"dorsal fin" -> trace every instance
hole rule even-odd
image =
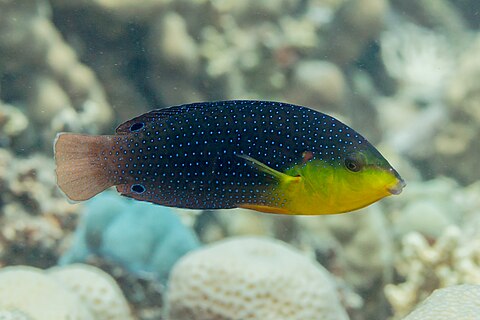
[[[142,124],[145,126],[154,121],[157,121],[163,119],[167,119],[173,116],[199,109],[204,108],[209,104],[207,103],[197,103],[193,104],[189,104],[169,107],[166,108],[153,110],[136,117],[121,124],[116,128],[116,134],[126,134],[132,132],[131,127],[136,124]]]

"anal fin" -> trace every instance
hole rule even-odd
[[[273,207],[265,205],[244,204],[241,204],[237,206],[240,208],[253,210],[266,213],[279,214],[293,214],[288,210],[283,208]]]

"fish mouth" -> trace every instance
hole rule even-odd
[[[406,185],[405,181],[404,181],[398,173],[397,171],[392,168],[390,168],[389,171],[396,177],[397,181],[393,186],[391,186],[387,187],[387,191],[393,195],[397,195],[401,193],[403,189]]]
[[[393,186],[387,188],[387,191],[393,195],[397,195],[401,193],[403,189],[406,185],[405,181],[401,178],[399,178],[398,182]]]

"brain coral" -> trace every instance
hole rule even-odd
[[[349,319],[339,302],[334,282],[326,270],[283,242],[266,238],[246,237],[238,237],[219,242],[190,253],[183,257],[175,266],[171,274],[167,299],[168,319],[175,320],[223,320],[246,319],[257,320],[333,319],[338,320]]]
[[[7,267],[0,269],[0,319],[25,320],[31,319],[39,320],[131,320],[132,318],[127,302],[119,288],[112,278],[104,272],[92,266],[78,264],[69,266],[52,268],[45,272],[40,269],[24,266]]]
[[[49,275],[56,279],[77,295],[92,313],[96,320],[127,320],[132,319],[127,302],[118,286],[113,279],[108,274],[97,268],[92,266],[81,264],[76,264],[49,269]]]
[[[453,319],[458,320],[468,320],[479,319],[480,311],[480,285],[458,285],[434,291],[419,307],[406,317],[403,320],[449,320]]]
[[[0,309],[9,310],[18,310],[36,320],[68,319],[75,320],[93,320],[94,318],[90,312],[82,304],[78,297],[56,281],[49,277],[40,270],[36,268],[21,266],[1,268],[0,275]]]

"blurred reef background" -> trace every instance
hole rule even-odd
[[[480,2],[471,0],[115,0],[0,0],[0,319],[78,319],[263,320],[350,319],[355,320],[480,319],[480,78]],[[346,215],[305,217],[277,216],[242,210],[191,212],[134,202],[107,192],[84,204],[70,204],[55,185],[52,144],[57,132],[70,131],[98,134],[110,134],[119,123],[151,109],[198,101],[224,99],[251,99],[274,100],[309,106],[342,119],[375,144],[408,182],[403,194]]]

